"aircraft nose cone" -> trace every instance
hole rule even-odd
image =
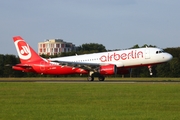
[[[168,53],[166,57],[167,61],[169,61],[174,57],[172,55]]]

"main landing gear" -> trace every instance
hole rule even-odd
[[[90,81],[94,81],[94,76],[88,76],[87,80]],[[100,81],[104,81],[105,79],[105,77],[103,76],[99,76],[98,79]]]
[[[99,81],[104,81],[105,79],[105,77],[99,73],[98,72],[94,73],[96,72],[90,72],[88,77],[87,80],[90,81],[94,81],[94,77],[97,76]]]

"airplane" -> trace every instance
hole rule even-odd
[[[66,57],[61,57],[46,59],[39,56],[24,40],[21,36],[17,36],[13,37],[14,42],[18,55],[20,59],[20,63],[13,66],[11,67],[15,70],[19,70],[23,72],[32,72],[40,74],[59,75],[80,74],[88,74],[88,76],[87,80],[90,81],[94,81],[94,77],[97,76],[100,82],[105,80],[105,76],[119,74],[125,74],[129,73],[129,69],[131,68],[143,66],[147,66],[149,68],[150,74],[151,76],[152,74],[152,65],[154,65],[164,63],[170,61],[173,57],[172,55],[168,53],[163,51],[163,49],[150,47],[142,48],[131,49],[115,51],[104,52],[98,53],[79,55],[70,56]]]

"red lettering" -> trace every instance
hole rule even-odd
[[[141,51],[140,50],[137,54],[138,59],[141,54],[142,59],[143,57],[143,52]]]
[[[109,61],[109,54],[108,52],[107,61]]]
[[[127,54],[126,53],[122,53],[121,55],[121,59],[124,60],[126,60],[127,56]]]
[[[100,57],[100,61],[102,62],[106,62],[106,56],[104,55]]]
[[[131,53],[132,57],[134,60],[134,55],[132,50]]]
[[[118,54],[114,53],[114,60],[118,61],[120,58],[120,54]]]
[[[113,53],[110,57],[110,61],[112,61],[113,55]]]
[[[128,53],[128,59],[130,59],[130,55],[132,57],[131,53]]]
[[[108,53],[106,57],[106,55],[102,55],[100,58],[100,61],[103,62],[113,61],[113,60],[117,61],[121,59],[121,60],[132,59],[130,58],[135,59],[141,57],[143,58],[143,52],[141,51],[137,52],[136,50],[132,51],[134,50],[131,51],[127,53],[124,53],[120,54],[115,52],[113,53]]]

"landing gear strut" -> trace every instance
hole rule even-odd
[[[94,73],[95,72],[91,71],[90,70],[89,75],[87,79],[89,81],[94,81]]]
[[[153,75],[152,70],[152,66],[148,66],[149,71],[151,76]]]

